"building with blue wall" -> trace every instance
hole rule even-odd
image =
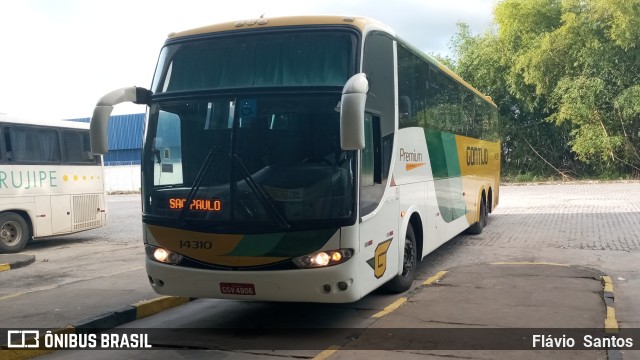
[[[141,155],[143,139],[145,114],[131,114],[127,115],[119,115],[111,116],[108,125],[108,140],[109,152],[103,157],[105,166],[132,165],[139,165],[141,161]],[[78,119],[69,119],[69,121],[73,121],[89,123],[91,118],[82,118]]]

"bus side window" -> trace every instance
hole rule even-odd
[[[8,145],[11,149],[11,157],[13,162],[38,163],[59,163],[61,159],[60,150],[60,141],[58,133],[55,129],[41,129],[25,126],[17,126],[11,128],[5,135],[5,140],[9,140]]]
[[[8,161],[12,161],[12,151],[11,140],[8,127],[3,128],[3,134],[5,142],[6,156],[6,160]]]
[[[362,164],[361,169],[361,185],[363,188],[363,192],[365,191],[364,187],[369,187],[374,185],[376,176],[375,171],[375,164],[376,160],[375,151],[375,140],[373,128],[373,118],[371,114],[367,113],[365,116],[365,146],[362,151],[361,160]]]
[[[2,127],[0,127],[0,163],[4,163],[6,161],[5,156],[5,145],[3,139],[4,141],[4,132]]]
[[[362,157],[360,197],[360,215],[364,216],[373,211],[381,201],[389,174],[390,154],[392,147],[396,123],[395,91],[394,60],[394,41],[383,33],[371,32],[365,40],[363,67],[363,72],[368,75],[370,87],[370,94],[367,98],[366,108],[368,112],[365,117],[365,147],[362,151]],[[402,95],[410,96],[410,92]],[[409,111],[408,105],[404,110]]]
[[[376,208],[379,198],[380,189],[384,190],[380,185],[381,176],[380,175],[380,139],[379,132],[380,124],[379,117],[374,117],[369,113],[365,113],[365,146],[361,154],[360,200],[361,212],[363,215],[372,211]]]
[[[71,130],[62,130],[62,145],[64,152],[63,163],[95,163],[96,161],[90,150],[90,146],[89,133]]]

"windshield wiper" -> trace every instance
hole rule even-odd
[[[192,202],[201,185],[204,176],[208,170],[211,165],[216,154],[216,147],[214,144],[210,149],[195,179],[194,183],[189,192],[186,199],[185,204],[179,216],[179,220],[183,220],[186,214],[190,208],[190,205]]]
[[[247,184],[251,189],[265,209],[266,209],[268,214],[276,221],[281,228],[285,229],[289,229],[290,225],[274,205],[271,198],[255,181],[248,170],[246,168],[241,158],[236,154],[230,154],[230,157],[234,160],[236,165],[240,169]]]

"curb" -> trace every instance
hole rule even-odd
[[[614,303],[615,299],[612,280],[609,276],[603,275],[601,279],[603,287],[603,297],[606,307],[606,317],[604,321],[605,333],[613,336],[619,334],[619,326],[616,317]],[[620,349],[607,349],[607,360],[622,360],[622,354]]]
[[[437,283],[446,275],[448,271],[439,271],[439,272],[425,280],[423,283],[408,291],[404,296],[400,297],[381,311],[371,316],[370,320],[373,322],[391,313],[404,305],[408,301],[409,297],[419,289],[429,287]],[[325,360],[341,349],[344,344],[340,345],[333,345],[324,350],[310,360]]]
[[[83,333],[90,329],[94,329],[107,330],[163,311],[190,302],[193,298],[170,296],[163,296],[149,300],[144,300],[118,310],[101,314],[81,321],[75,325],[69,325],[63,328],[50,331],[54,333]],[[51,353],[56,351],[56,349],[9,349],[4,345],[0,347],[0,358],[7,360],[23,360]]]
[[[612,280],[610,276],[601,273],[600,279],[603,287],[603,298],[606,308],[606,316],[604,320],[603,327],[604,333],[611,336],[616,336],[619,332],[619,326],[616,318],[615,307],[614,305],[615,299]],[[542,265],[557,266],[572,267],[572,265],[556,263],[538,262],[495,262],[491,265]],[[608,360],[622,360],[622,354],[620,349],[614,349],[608,348],[606,352]],[[580,266],[574,266],[580,268]],[[596,271],[595,269],[589,269]]]
[[[596,273],[592,279],[597,280],[599,275],[603,288],[602,296],[606,306],[606,317],[603,323],[603,329],[605,334],[612,336],[619,334],[619,328],[617,320],[615,316],[613,284],[610,277],[595,269],[588,268],[566,264],[545,262],[532,262],[525,261],[521,262],[494,262],[489,265],[536,265],[579,268],[591,271]],[[422,284],[411,290],[404,296],[397,299],[392,303],[376,314],[372,315],[372,319],[376,320],[389,314],[401,307],[408,301],[408,297],[419,288],[428,287],[438,283],[446,275],[448,271],[440,271],[426,280]],[[344,345],[333,345],[321,352],[311,360],[325,360],[341,349]],[[622,352],[618,349],[606,349],[607,360],[622,360]]]
[[[615,312],[615,308],[614,304],[615,298],[613,290],[613,286],[610,276],[602,275],[601,279],[603,286],[603,298],[607,308],[605,322],[605,332],[608,334],[616,334],[619,332],[619,328],[618,323],[616,319]]]
[[[11,270],[27,266],[35,262],[35,256],[33,255],[25,255],[26,259],[16,260],[10,263],[0,263],[0,272]]]
[[[184,304],[190,301],[190,298],[184,297],[162,296],[154,299],[142,301],[115,311],[106,313],[86,319],[71,327],[77,329],[110,329],[160,312],[164,310]]]

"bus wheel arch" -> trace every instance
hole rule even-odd
[[[418,262],[422,260],[423,249],[424,239],[424,235],[422,225],[422,221],[418,213],[413,213],[410,218],[408,226],[412,228],[415,237],[416,245],[416,256]]]
[[[0,253],[15,253],[21,251],[25,246],[31,236],[31,224],[27,215],[27,214],[21,211],[8,211],[0,213]]]
[[[396,275],[384,285],[385,290],[395,293],[401,293],[409,290],[415,278],[417,271],[418,260],[421,259],[422,249],[422,237],[423,233],[420,218],[418,214],[414,213],[410,218],[406,229],[403,244],[400,248],[402,252],[400,273]]]
[[[476,235],[482,233],[482,231],[487,222],[488,209],[485,190],[486,189],[482,188],[479,199],[478,203],[479,205],[477,209],[478,216],[478,220],[469,227],[466,231],[466,233]]]

